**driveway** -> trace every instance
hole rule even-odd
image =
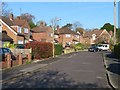
[[[106,75],[106,71],[104,67],[103,58],[101,52],[94,53],[92,52],[86,52],[87,51],[83,52],[73,53],[69,55],[64,55],[59,57],[57,61],[54,62],[49,64],[42,68],[36,71],[37,72],[27,73],[27,74],[16,78],[9,81],[10,82],[3,83],[3,88],[110,88],[108,83],[107,80]]]

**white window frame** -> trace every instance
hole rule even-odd
[[[55,35],[55,38],[58,38],[58,35]]]
[[[24,33],[28,33],[28,28],[24,28]]]
[[[66,34],[66,37],[69,38],[71,37],[71,34]]]
[[[18,44],[24,44],[22,40],[18,40]]]
[[[18,27],[18,33],[21,33],[22,31],[22,29],[19,25]]]
[[[76,38],[79,38],[79,35],[75,35]]]

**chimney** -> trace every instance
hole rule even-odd
[[[17,16],[17,20],[20,20],[22,18],[19,16]]]
[[[45,22],[41,21],[40,23],[40,27],[41,25],[42,27],[47,25],[46,24]]]
[[[12,22],[14,18],[14,17],[12,13],[9,15],[9,18]]]

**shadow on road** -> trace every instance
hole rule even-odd
[[[113,63],[109,65],[107,69],[109,71],[116,74],[120,75],[120,63]]]
[[[116,62],[120,62],[120,60],[112,53],[108,54],[105,56]]]
[[[69,79],[67,78],[67,74],[58,72],[59,71],[49,71],[45,70],[47,71],[42,71],[30,74],[31,75],[25,75],[16,79],[17,80],[11,80],[10,82],[6,83],[3,84],[3,88],[101,88],[103,87],[99,87],[97,83],[78,83],[71,79]]]

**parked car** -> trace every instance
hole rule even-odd
[[[25,49],[25,45],[21,44],[17,44],[16,47],[18,49]]]
[[[93,52],[97,52],[98,50],[98,49],[97,45],[93,44],[95,45],[91,45],[88,49],[88,51]]]
[[[11,60],[16,60],[16,58],[13,54],[10,49],[6,48],[0,48],[0,61],[4,61],[5,59],[6,54],[10,54],[11,56]]]
[[[105,51],[109,50],[109,44],[100,44],[97,46],[99,51]]]

